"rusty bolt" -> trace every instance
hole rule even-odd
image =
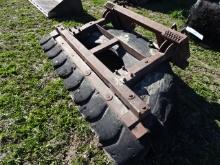
[[[145,114],[146,110],[140,109],[140,114],[142,114],[140,115]]]
[[[122,66],[122,70],[128,71],[127,70],[125,67],[126,66]]]
[[[128,98],[130,100],[134,99],[135,98],[134,94],[130,94]]]
[[[127,82],[127,79],[125,78],[123,78],[123,82]]]
[[[85,72],[85,76],[88,76],[92,73],[90,72],[92,71],[88,70],[86,71]]]
[[[146,62],[145,60],[145,63],[149,63],[148,59]]]
[[[120,75],[118,70],[115,70],[115,74]]]
[[[113,96],[109,94],[108,95],[107,93],[106,98],[107,101],[111,101],[113,98]]]
[[[136,76],[132,73],[130,75],[130,77],[134,78],[132,77]]]
[[[145,112],[150,110],[150,106],[148,105],[144,105],[140,110],[141,114],[144,114]]]
[[[141,113],[145,113],[147,111],[147,107],[145,106],[143,107],[142,107],[141,111],[140,109]]]

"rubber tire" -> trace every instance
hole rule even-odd
[[[150,120],[143,121],[144,125],[151,130],[152,142],[153,142],[154,150],[161,152],[165,150],[169,147],[169,142],[171,138],[169,134],[169,130],[168,125],[170,115],[173,109],[173,102],[175,99],[175,89],[174,75],[170,65],[167,61],[153,70],[148,74],[144,76],[142,80],[138,82],[135,86],[131,87],[136,93],[139,97],[143,98],[149,104],[151,108],[151,115]],[[150,49],[151,43],[145,39],[138,35],[133,34],[126,32],[122,30],[109,29],[108,31],[115,36],[125,41],[132,47],[141,53],[149,57],[151,53]],[[130,67],[138,61],[127,53],[124,53],[117,46],[112,48],[112,51],[116,53],[123,60],[126,67]],[[105,41],[105,38],[101,37],[96,39],[96,44],[100,44]],[[94,40],[92,37],[91,41],[94,42]],[[90,41],[89,37],[87,41],[88,42]]]
[[[150,73],[143,77],[143,79],[134,85],[136,86],[131,87],[141,98],[145,97],[145,101],[148,101],[151,107],[151,111],[161,125],[165,124],[171,111],[173,103],[172,103],[174,91],[174,79],[172,70],[168,62],[165,62],[151,71]],[[149,42],[137,35],[126,32],[122,30],[109,29],[108,31],[115,36],[121,39],[124,37],[127,43],[132,47],[147,57],[149,57],[151,53],[150,42]],[[113,47],[112,50],[114,52],[123,60],[125,67],[130,67],[138,61],[127,53],[122,53],[119,47]],[[102,44],[100,43],[105,42],[105,38],[97,38],[97,44]],[[91,40],[88,37],[87,41]]]
[[[187,22],[187,26],[189,26],[193,28],[203,35],[204,36],[203,40],[200,40],[192,35],[191,35],[193,39],[194,39],[200,43],[202,43],[201,46],[202,46],[215,49],[220,50],[220,45],[219,47],[220,39],[220,3],[212,3],[217,1],[212,0],[206,1],[202,0],[197,0],[197,1],[191,8],[189,12],[189,14]]]
[[[86,120],[91,123],[91,127],[98,137],[101,144],[107,153],[114,161],[117,165],[129,165],[136,164],[144,154],[150,150],[150,146],[149,141],[141,141],[136,140],[132,133],[123,124],[108,106],[106,102],[71,60],[67,58],[67,55],[56,42],[53,38],[47,38],[42,40],[41,44],[49,58],[53,61],[55,70],[58,70],[59,76],[64,79],[64,85],[66,89],[70,91],[70,94],[75,103],[79,105],[79,110]],[[150,103],[152,110],[152,116],[153,120],[144,122],[147,127],[153,130],[156,129],[159,124],[159,127],[164,126],[168,115],[166,112],[170,112],[172,107],[169,93],[172,86],[173,77],[170,73],[171,70],[169,64],[165,64],[147,76],[135,86],[133,90],[141,97],[145,96],[149,97]],[[143,45],[143,49],[146,55],[149,50],[145,48],[149,43],[133,34],[129,34],[130,42],[128,42],[139,50]],[[114,30],[112,32],[128,35],[128,33],[122,31]],[[132,62],[133,59],[125,59],[129,56],[123,56],[123,60]],[[142,88],[149,89],[143,93]],[[160,87],[157,82],[162,82]],[[152,88],[156,88],[154,92],[152,92]],[[136,62],[134,58],[133,62]]]

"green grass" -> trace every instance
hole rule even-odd
[[[38,40],[44,35],[49,33],[56,24],[63,23],[67,26],[72,26],[82,24],[90,20],[92,15],[96,18],[100,18],[103,11],[104,0],[83,0],[84,9],[88,11],[87,15],[77,18],[66,20],[50,20],[46,18],[26,0],[0,0],[0,112],[0,164],[63,164],[72,162],[73,165],[81,164],[110,164],[102,150],[98,149],[93,133],[90,130],[88,125],[78,112],[63,86],[62,82],[54,72],[52,66],[44,54],[39,45]],[[194,94],[192,98],[189,96],[190,103],[186,102],[177,105],[181,123],[194,120],[195,123],[190,125],[190,128],[180,125],[174,147],[166,153],[153,157],[154,164],[188,164],[193,165],[198,164],[202,165],[215,164],[219,164],[220,146],[219,141],[220,105],[220,53],[215,51],[204,49],[192,41],[190,47],[191,53],[190,66],[184,71],[174,67],[175,73],[191,88],[187,88]],[[131,9],[165,25],[170,26],[175,22],[180,26],[184,25],[183,8],[163,12],[153,11],[146,8]],[[141,33],[146,33],[141,29]]]

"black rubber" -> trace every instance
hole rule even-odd
[[[72,74],[66,78],[64,80],[64,85],[67,90],[73,90],[77,89],[80,84],[84,78],[82,74],[80,73],[79,69],[76,68]]]
[[[135,141],[133,136],[127,128],[123,127],[118,140],[115,144],[105,147],[104,148],[111,156],[117,163],[119,165],[132,165],[137,163],[137,161],[136,161],[139,156],[144,149],[144,148],[140,143],[140,142],[136,140]]]
[[[103,115],[108,107],[106,103],[102,97],[101,98],[100,94],[94,94],[90,100],[85,104],[79,108],[80,111],[85,117],[89,122],[95,122],[99,120],[100,120],[100,119]]]
[[[52,37],[49,35],[42,37],[43,38],[39,41],[41,46],[42,45],[43,45],[49,41]]]
[[[84,79],[80,85],[78,89],[70,93],[70,94],[74,100],[75,103],[81,105],[85,103],[92,95],[95,91],[94,87],[90,85],[90,83]]]
[[[59,55],[52,59],[53,64],[55,68],[57,68],[64,64],[66,62],[67,58],[66,54],[63,52],[62,51]]]
[[[62,48],[58,45],[52,48],[48,51],[47,50],[47,54],[48,58],[52,59],[53,58],[60,54],[62,52]]]
[[[203,35],[204,36],[203,40],[200,40],[195,37],[193,37],[196,41],[201,42],[204,44],[202,46],[206,45],[205,47],[213,48],[219,50],[220,48],[220,5],[218,0],[217,3],[212,3],[217,1],[215,0],[197,0],[197,1],[192,7],[189,12],[188,21],[187,20],[187,25],[193,28]]]
[[[102,117],[96,122],[91,124],[92,128],[94,129],[99,136],[99,140],[102,144],[107,145],[111,144],[113,142],[111,141],[117,140],[117,136],[120,135],[121,127],[122,129],[122,124],[117,118],[114,113],[109,109],[111,108],[107,108],[104,113]]]
[[[101,96],[87,79],[71,60],[66,55],[64,51],[60,51],[60,48],[53,39],[44,39],[42,46],[47,54],[49,59],[52,59],[55,68],[59,76],[64,79],[64,86],[70,93],[75,103],[79,106],[79,110],[86,120],[91,123],[91,127],[97,135],[100,142],[105,150],[113,159],[116,164],[123,165],[128,165],[137,164],[139,161],[141,156],[149,151],[150,147],[149,142],[136,140],[134,136],[127,127],[123,125],[116,115],[109,107],[106,100]],[[165,123],[171,109],[171,102],[167,93],[169,92],[172,85],[172,77],[170,74],[169,65],[166,64],[155,71],[135,86],[133,90],[140,96],[150,95],[150,102],[152,109],[152,115],[156,123]],[[130,35],[129,43],[137,49],[144,47],[142,50],[148,55],[150,50],[145,48],[150,44],[149,43],[138,37],[133,34]],[[156,92],[151,95],[147,92],[151,93],[151,89],[147,89],[148,86],[153,84],[159,80],[163,80],[161,86],[153,85],[156,89]],[[128,55],[123,55],[122,59],[128,66],[136,62],[135,59],[127,59]],[[155,123],[145,122],[146,126],[153,129],[155,128]],[[128,33],[116,29],[114,33],[123,33],[127,36]],[[120,50],[115,50],[120,56]],[[144,87],[149,91],[142,91]]]
[[[45,43],[41,45],[44,51],[47,51],[54,47],[57,44],[56,41],[53,38],[50,38],[48,41],[46,40]],[[46,42],[47,41],[47,42]],[[43,42],[42,43],[43,43]]]
[[[74,64],[72,64],[67,60],[64,64],[57,68],[56,71],[61,78],[65,78],[72,74],[73,73],[73,69],[75,68]]]

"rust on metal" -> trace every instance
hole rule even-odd
[[[187,59],[189,58],[190,54],[189,47],[188,38],[186,35],[179,32],[174,29],[170,28],[151,20],[148,18],[141,15],[135,13],[121,6],[115,4],[111,2],[107,2],[106,7],[108,12],[105,13],[109,13],[112,15],[117,15],[117,17],[124,17],[128,20],[130,24],[134,23],[143,27],[149,30],[154,33],[155,33],[157,39],[157,43],[160,47],[163,42],[167,40],[171,43],[179,45],[178,46],[178,51],[174,53],[179,54],[177,59],[176,56],[173,56],[171,61],[176,65],[181,68],[184,69],[188,64]],[[109,18],[106,14],[106,18],[110,19],[111,17]]]
[[[122,104],[120,100],[114,94],[104,82],[93,72],[92,72],[90,76],[86,78],[93,84],[93,85],[100,94],[108,101],[108,106],[109,104],[110,108],[119,118],[131,131],[135,136],[135,138],[137,134],[136,130],[134,134],[133,129],[138,123],[142,125],[138,117],[137,117],[130,111],[128,111],[124,104]],[[71,61],[72,60],[82,72],[86,72],[87,70],[91,70],[91,69],[81,58],[69,45],[61,36],[60,36],[56,38],[56,40],[62,47],[67,53]],[[141,136],[142,132],[139,136]],[[146,130],[148,129],[146,128],[145,128]]]
[[[116,38],[114,38],[110,40],[109,41],[102,44],[98,46],[97,46],[90,50],[93,54],[99,53],[109,48],[110,48],[118,43],[120,41]]]
[[[133,12],[123,7],[110,2],[109,1],[106,5],[107,10],[109,10],[113,12],[115,12],[115,14],[121,15],[127,18],[129,18],[130,21],[135,23],[155,33],[160,34],[161,34],[167,31],[171,31],[175,34],[179,34],[177,35],[184,37],[182,38],[187,38],[187,36],[183,34],[169,28],[152,20],[151,20],[148,18]]]
[[[98,24],[99,25],[103,25],[107,23],[106,19],[104,18],[102,18],[96,21],[93,21],[83,25],[83,26],[76,28],[78,27],[71,28],[70,31],[75,35],[79,34],[80,32],[80,34],[89,32],[91,30]]]
[[[110,33],[102,27],[101,26],[97,24],[98,25],[96,25],[101,33],[109,39],[116,38],[117,38],[122,47],[129,53],[136,58],[136,59],[141,60],[145,58],[145,56],[140,53],[127,44],[123,42],[123,41],[119,39],[115,36]]]
[[[150,131],[150,130],[145,128],[141,123],[138,123],[133,129],[133,133],[136,138],[139,139],[145,135],[151,132]]]
[[[86,62],[102,79],[115,93],[131,110],[137,117],[141,118],[141,117],[146,115],[147,111],[144,114],[141,110],[140,112],[141,107],[139,107],[144,105],[142,104],[147,104],[142,100],[128,87],[124,84],[117,80],[114,75],[102,62],[98,60],[96,56],[93,54],[78,40],[66,29],[62,30],[64,28],[60,26],[57,29],[61,36],[65,39],[75,52],[77,52],[82,59],[86,61]],[[128,100],[127,97],[131,94],[132,94],[136,97],[132,100]]]
[[[99,93],[104,97],[110,107],[123,123],[130,129],[134,136],[138,139],[142,137],[151,131],[142,124],[142,120],[148,120],[148,115],[150,112],[150,106],[128,87],[136,82],[164,61],[170,61],[182,68],[186,66],[189,55],[189,45],[187,36],[174,30],[177,27],[168,28],[145,17],[137,14],[122,7],[109,2],[106,5],[107,10],[102,19],[88,23],[79,28],[66,29],[62,26],[58,26],[56,30],[53,33],[54,38],[61,44],[70,55],[70,57],[75,63],[91,82]],[[116,15],[119,20],[124,20],[120,23],[130,22],[128,23],[132,25],[137,24],[155,33],[158,47],[154,53],[144,54],[141,53],[126,42],[109,32],[106,28],[107,24],[112,23],[113,27],[115,24],[113,19],[117,19]],[[116,45],[119,46],[130,55],[137,59],[136,63],[129,67],[122,66],[119,70],[112,71],[105,66],[96,56],[98,53],[111,48]],[[97,31],[107,38],[107,41],[92,48],[88,48],[83,44],[79,38],[80,38],[92,31]],[[120,27],[119,23],[116,27]]]

